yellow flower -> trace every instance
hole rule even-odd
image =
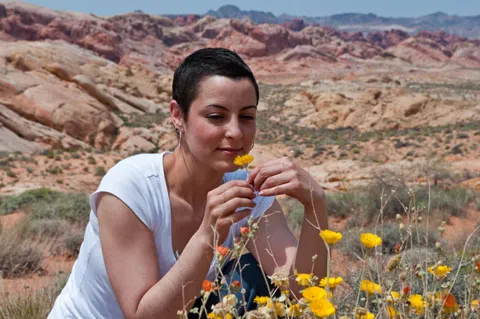
[[[273,302],[271,301],[267,303],[266,307],[270,309],[275,313],[277,317],[284,317],[286,312],[283,304],[279,302]]]
[[[395,308],[391,306],[388,306],[387,309],[388,317],[391,319],[392,319],[396,318],[397,314],[397,312]]]
[[[213,313],[209,313],[207,316],[208,319],[233,319],[232,315],[228,313],[222,318],[222,316],[216,314],[212,312]]]
[[[297,284],[304,287],[309,286],[311,285],[312,275],[313,274],[309,274],[301,273],[302,274],[298,274],[296,278],[296,282],[299,283]]]
[[[308,301],[312,301],[322,299],[326,299],[327,297],[327,293],[325,289],[319,287],[313,286],[315,287],[310,287],[302,291],[302,296],[308,300]]]
[[[333,278],[329,278],[328,283],[328,287],[330,288],[334,288],[343,282],[343,278],[339,277],[336,278],[332,277]],[[320,287],[325,287],[327,284],[327,278],[322,278],[319,284]]]
[[[473,300],[471,303],[472,311],[480,310],[480,300]]]
[[[425,309],[425,304],[426,304],[421,295],[417,294],[412,294],[408,299],[408,301],[411,307],[413,307],[416,313],[419,314],[423,314]]]
[[[428,272],[440,279],[444,277],[449,273],[451,272],[452,268],[448,266],[442,265],[438,265],[440,266],[433,266],[428,268]]]
[[[395,291],[391,291],[389,295],[388,297],[387,295],[387,300],[391,302],[393,302],[400,299],[401,297],[400,293],[399,293]]]
[[[328,317],[333,314],[335,313],[335,309],[332,303],[331,303],[326,299],[315,299],[317,300],[313,300],[310,304],[310,309],[314,315],[321,318]]]
[[[266,304],[270,301],[270,297],[266,296],[257,296],[254,298],[254,302],[258,304],[258,305],[262,305]]]
[[[319,235],[326,243],[331,245],[336,243],[341,240],[343,236],[342,235],[341,233],[333,231],[326,229],[327,230],[322,230],[319,234]]]
[[[301,316],[302,312],[302,311],[299,304],[294,304],[296,305],[291,305],[287,310],[286,312],[287,316],[292,317],[297,317]]]
[[[243,155],[235,157],[234,162],[235,165],[241,166],[245,166],[251,163],[254,159],[254,157],[253,156],[249,154],[244,154],[246,155]]]
[[[381,289],[380,285],[372,282],[368,280],[362,280],[360,288],[361,290],[366,292],[370,295],[377,293],[381,293]]]
[[[356,312],[355,317],[358,319],[374,319],[375,317],[375,315],[374,314],[369,312],[368,309],[359,307],[359,308],[356,309]]]
[[[376,234],[368,233],[362,233],[360,236],[360,240],[365,247],[368,248],[373,248],[382,244],[382,239],[378,236]]]

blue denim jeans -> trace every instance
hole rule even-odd
[[[228,294],[228,287],[232,282],[236,280],[243,284],[235,295],[239,301],[239,305],[237,311],[240,317],[246,311],[256,309],[257,304],[253,301],[256,296],[269,296],[268,284],[273,291],[273,287],[267,276],[267,284],[265,281],[264,275],[256,260],[251,253],[240,256],[240,260],[235,259],[230,261],[222,268],[222,272],[227,282],[226,286],[220,287],[220,296],[224,296]],[[207,312],[211,312],[212,306],[220,302],[219,294],[218,293],[212,293],[207,301],[206,306]],[[193,307],[197,307],[200,309],[202,302],[200,298],[196,300],[196,301]],[[195,314],[189,314],[188,319],[196,319],[200,317]],[[246,307],[240,306],[243,300],[245,297]],[[246,291],[243,297],[241,291],[243,289]],[[201,318],[207,318],[204,313]],[[242,270],[240,275],[240,269]]]

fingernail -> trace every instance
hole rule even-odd
[[[261,196],[265,195],[264,194],[264,191],[259,191],[258,195],[259,194]]]

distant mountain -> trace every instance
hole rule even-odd
[[[253,22],[258,24],[261,23],[282,23],[278,21],[282,20],[270,12],[257,11],[253,10],[249,11],[243,11],[237,7],[233,5],[223,5],[216,11],[211,10],[206,13],[206,15],[210,15],[215,17],[220,18],[241,19],[245,17],[249,17]]]
[[[330,26],[343,31],[358,32],[380,32],[392,29],[398,29],[411,34],[416,33],[422,30],[435,31],[441,30],[448,33],[470,38],[480,38],[480,15],[472,16],[465,16],[449,15],[442,12],[438,12],[423,16],[412,18],[399,18],[383,17],[372,14],[346,13],[320,17],[295,16],[286,14],[276,16],[270,12],[254,11],[244,11],[233,5],[225,5],[216,10],[210,10],[205,14],[220,18],[230,18],[241,19],[247,17],[257,24],[264,23],[272,23],[281,24],[296,19],[302,19],[306,24],[315,25]]]

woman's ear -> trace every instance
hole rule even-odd
[[[183,122],[184,124],[183,112],[176,100],[171,100],[170,104],[170,108],[171,120],[173,125],[176,130],[183,130]]]

